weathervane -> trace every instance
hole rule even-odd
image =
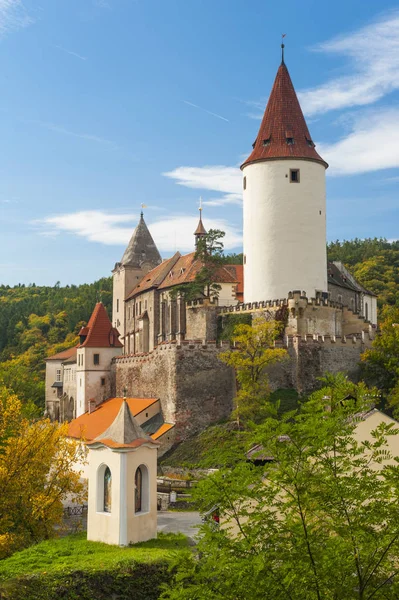
[[[284,47],[285,49],[284,41],[283,41],[286,35],[287,34],[282,34],[282,41],[281,45],[282,53],[282,64],[284,64]]]
[[[148,205],[146,205],[142,203],[141,206],[141,217],[143,217],[143,209],[148,207],[146,206]]]
[[[202,212],[202,198],[200,195],[199,204],[199,206],[200,216]]]

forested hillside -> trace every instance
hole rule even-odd
[[[344,263],[359,282],[368,289],[378,295],[379,301],[379,307],[383,309],[384,305],[399,306],[399,240],[390,242],[385,239],[370,238],[365,240],[355,239],[351,241],[333,242],[328,245],[328,256],[330,261],[340,261]]]
[[[81,326],[87,322],[96,302],[101,300],[111,315],[112,291],[112,278],[104,278],[92,284],[74,285],[62,287],[57,283],[52,287],[31,285],[27,286],[21,285],[13,287],[0,285],[0,383],[13,391],[28,405],[31,401],[42,410],[44,406],[44,377],[45,367],[44,358],[73,345],[77,340],[77,334]]]
[[[45,358],[76,343],[78,330],[88,320],[96,302],[101,300],[111,315],[112,291],[112,278],[103,278],[93,284],[62,286],[57,283],[52,287],[31,285],[7,286],[0,286],[0,383],[14,391],[27,405],[31,400],[41,411],[44,406],[44,384]],[[328,250],[329,260],[342,261],[365,287],[378,294],[380,310],[388,306],[399,306],[399,241],[389,242],[384,239],[355,240],[329,243]],[[225,262],[234,263],[242,261],[242,255],[229,255],[225,257]]]

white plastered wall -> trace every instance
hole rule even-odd
[[[109,397],[111,362],[114,356],[121,354],[123,348],[108,347],[110,348],[88,348],[79,348],[77,352],[76,383],[76,415],[77,417],[85,413],[88,409],[88,403],[90,399],[95,399],[97,405]],[[94,365],[94,354],[99,354],[99,365]],[[105,379],[104,385],[100,382]]]
[[[243,175],[246,179],[244,195],[244,286],[245,302],[280,299],[286,298],[289,291],[299,290],[305,291],[308,297],[314,297],[316,291],[327,291],[326,224],[325,168],[322,164],[306,160],[273,160],[249,164],[243,170]],[[300,183],[290,183],[290,169],[299,169]]]
[[[157,537],[157,484],[156,480],[157,466],[157,446],[143,445],[136,449],[127,451],[121,450],[114,451],[105,447],[93,448],[89,449],[89,469],[88,514],[87,539],[93,541],[99,541],[110,544],[123,545],[145,541]],[[148,474],[148,495],[144,510],[138,513],[135,512],[135,488],[134,484],[136,470],[140,465],[144,465]],[[102,510],[102,496],[103,492],[100,479],[103,469],[103,465],[109,466],[112,477],[111,498],[111,511],[107,513]]]

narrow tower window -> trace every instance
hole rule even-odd
[[[290,182],[300,183],[300,170],[298,169],[290,169]]]
[[[138,467],[136,471],[135,478],[135,512],[141,512],[142,508],[142,472],[140,467]]]
[[[104,472],[104,483],[103,506],[103,512],[111,512],[111,501],[112,481],[111,470],[107,466]]]
[[[246,190],[246,176],[244,176],[243,181],[243,189]]]

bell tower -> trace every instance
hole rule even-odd
[[[243,173],[244,237],[244,302],[253,302],[287,298],[288,292],[295,290],[305,291],[308,298],[327,291],[326,218],[325,172],[328,165],[317,152],[306,123],[287,68],[284,61],[284,45],[282,45],[282,58],[252,152],[241,167]]]

